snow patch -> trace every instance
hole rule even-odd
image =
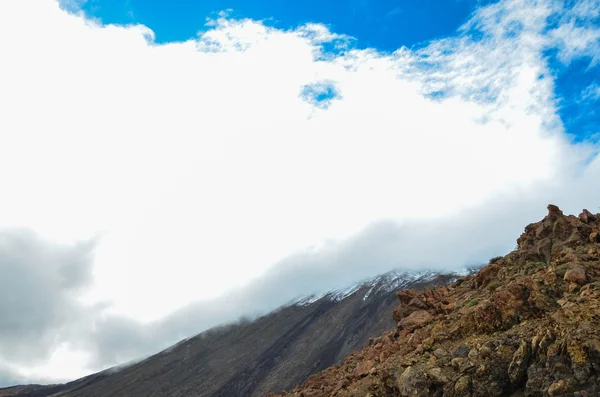
[[[382,293],[389,293],[398,290],[404,289],[415,283],[426,283],[431,281],[443,273],[428,270],[416,272],[397,269],[371,279],[363,280],[346,287],[323,293],[309,295],[301,297],[291,301],[289,305],[307,306],[321,299],[327,299],[334,302],[339,302],[353,295],[361,290],[367,290],[361,298],[365,301],[375,294]],[[469,270],[465,268],[449,274],[456,276],[455,279],[469,274]]]

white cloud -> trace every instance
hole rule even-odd
[[[155,320],[193,301],[213,299],[238,288],[248,292],[276,273],[270,266],[308,246],[330,239],[347,239],[374,221],[429,221],[424,230],[463,211],[506,197],[512,208],[519,203],[546,204],[573,175],[584,175],[574,183],[589,201],[598,194],[587,186],[593,173],[582,165],[593,148],[569,145],[554,106],[553,81],[541,52],[559,39],[564,60],[589,52],[589,37],[595,37],[593,27],[573,30],[568,19],[546,35],[546,19],[559,9],[554,3],[539,1],[507,1],[481,9],[456,37],[444,39],[416,52],[403,48],[388,56],[372,50],[348,50],[350,39],[315,23],[292,31],[281,31],[250,20],[219,19],[196,40],[164,45],[152,43],[153,32],[143,26],[106,26],[66,12],[53,0],[3,0],[0,4],[0,58],[0,102],[0,177],[2,184],[0,227],[28,227],[55,241],[66,242],[102,234],[94,261],[95,288],[85,300],[111,299],[111,312],[144,321]],[[324,110],[302,100],[302,87],[333,81],[340,96]],[[349,278],[393,266],[400,251],[393,249],[370,270],[355,264]],[[450,267],[482,256],[447,246]],[[505,234],[491,235],[482,252],[497,249],[493,238],[506,238],[528,215],[521,211]],[[322,54],[321,44],[333,40],[346,49],[343,55]],[[405,261],[425,255],[423,247],[413,243]],[[110,329],[136,330],[142,325],[124,320]],[[257,301],[252,310],[276,305],[277,296]],[[61,361],[79,362],[86,352],[74,352],[72,361],[63,350]],[[480,41],[469,36],[474,29],[485,33]],[[464,239],[479,226],[464,225]],[[429,97],[429,93],[445,92],[442,100]],[[237,308],[229,312],[222,320],[240,314]],[[320,288],[335,281],[330,273]],[[510,214],[505,206],[495,216]],[[155,346],[148,342],[139,352]]]
[[[582,93],[581,98],[583,100],[591,100],[600,99],[600,84],[599,84],[595,82],[585,88]]]
[[[556,7],[560,9],[560,20],[557,26],[549,32],[549,37],[554,40],[559,50],[559,57],[563,62],[567,63],[575,58],[584,56],[591,58],[591,65],[596,65],[600,59],[600,27],[598,24],[598,18],[600,15],[600,1],[596,0],[583,0],[575,3],[572,7],[568,8],[559,2],[556,3]]]

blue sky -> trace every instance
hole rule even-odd
[[[466,21],[469,15],[477,6],[486,3],[479,0],[452,0],[448,1],[432,0],[386,1],[346,0],[322,1],[318,0],[296,1],[260,0],[254,1],[226,0],[222,1],[120,0],[89,0],[82,6],[88,15],[101,18],[104,23],[143,23],[155,32],[157,42],[183,41],[196,36],[198,31],[202,29],[207,17],[213,17],[220,11],[229,10],[232,17],[247,18],[263,20],[268,24],[283,29],[293,28],[308,22],[322,23],[329,26],[333,32],[349,35],[357,39],[357,47],[374,47],[380,50],[392,51],[402,46],[410,47],[429,40],[453,34],[458,27]]]
[[[294,1],[265,0],[253,1],[227,0],[191,1],[155,0],[88,0],[81,6],[87,16],[99,18],[105,23],[125,24],[138,23],[145,25],[154,31],[157,44],[182,41],[197,37],[198,32],[205,30],[206,18],[214,18],[222,11],[227,11],[230,18],[250,18],[281,29],[292,29],[309,22],[324,24],[333,32],[350,36],[355,39],[351,45],[356,48],[373,48],[385,52],[392,52],[401,47],[416,48],[424,46],[433,40],[455,35],[458,28],[465,23],[476,9],[495,2],[487,0],[374,0],[342,0],[328,1],[316,0]],[[594,86],[600,85],[600,71],[598,63],[593,63],[590,57],[580,57],[567,64],[558,60],[552,51],[547,51],[548,63],[555,78],[555,92],[559,107],[558,112],[568,133],[575,142],[590,139],[596,142],[600,128],[600,95],[588,95]],[[599,23],[598,17],[590,23]]]

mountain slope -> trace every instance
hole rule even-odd
[[[49,395],[69,397],[88,396],[198,396],[222,397],[243,396],[264,396],[270,392],[277,392],[303,382],[312,374],[339,363],[351,352],[366,345],[370,338],[394,326],[391,312],[396,303],[395,291],[402,288],[421,288],[444,285],[455,280],[460,276],[453,274],[391,272],[368,281],[322,295],[300,299],[252,322],[216,328],[181,342],[172,347],[141,362],[117,371],[105,371],[67,384],[44,388],[31,389],[27,392],[4,395],[42,397]]]
[[[585,210],[578,216],[566,216],[555,205],[548,205],[548,214],[542,221],[528,225],[517,241],[518,248],[503,258],[495,258],[477,274],[462,278],[452,285],[434,290],[397,292],[401,305],[392,311],[397,324],[395,328],[372,340],[370,345],[348,356],[341,366],[334,366],[312,376],[302,385],[283,395],[291,397],[344,396],[423,396],[457,397],[462,396],[600,396],[600,214],[594,215]]]

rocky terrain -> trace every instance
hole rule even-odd
[[[493,258],[488,265],[476,274],[459,279],[453,285],[418,292],[409,290],[396,292],[400,303],[392,312],[397,327],[371,340],[368,346],[349,355],[341,365],[335,365],[309,378],[304,384],[279,395],[292,397],[341,396],[440,396],[447,397],[470,396],[600,396],[600,216],[585,210],[578,216],[565,216],[558,207],[549,204],[547,216],[539,222],[528,225],[517,241],[517,249],[504,257]]]
[[[278,310],[251,322],[216,328],[184,341],[137,364],[118,370],[107,370],[63,385],[43,386],[23,386],[0,389],[0,396],[36,397],[115,396],[215,396],[227,397],[260,396],[290,388],[304,381],[311,375],[335,364],[341,364],[348,354],[367,345],[371,336],[378,335],[395,325],[391,312],[396,303],[395,290],[406,288],[422,289],[426,287],[440,286],[456,280],[459,276],[452,274],[390,272],[379,277],[319,296],[307,297],[291,302]]]

